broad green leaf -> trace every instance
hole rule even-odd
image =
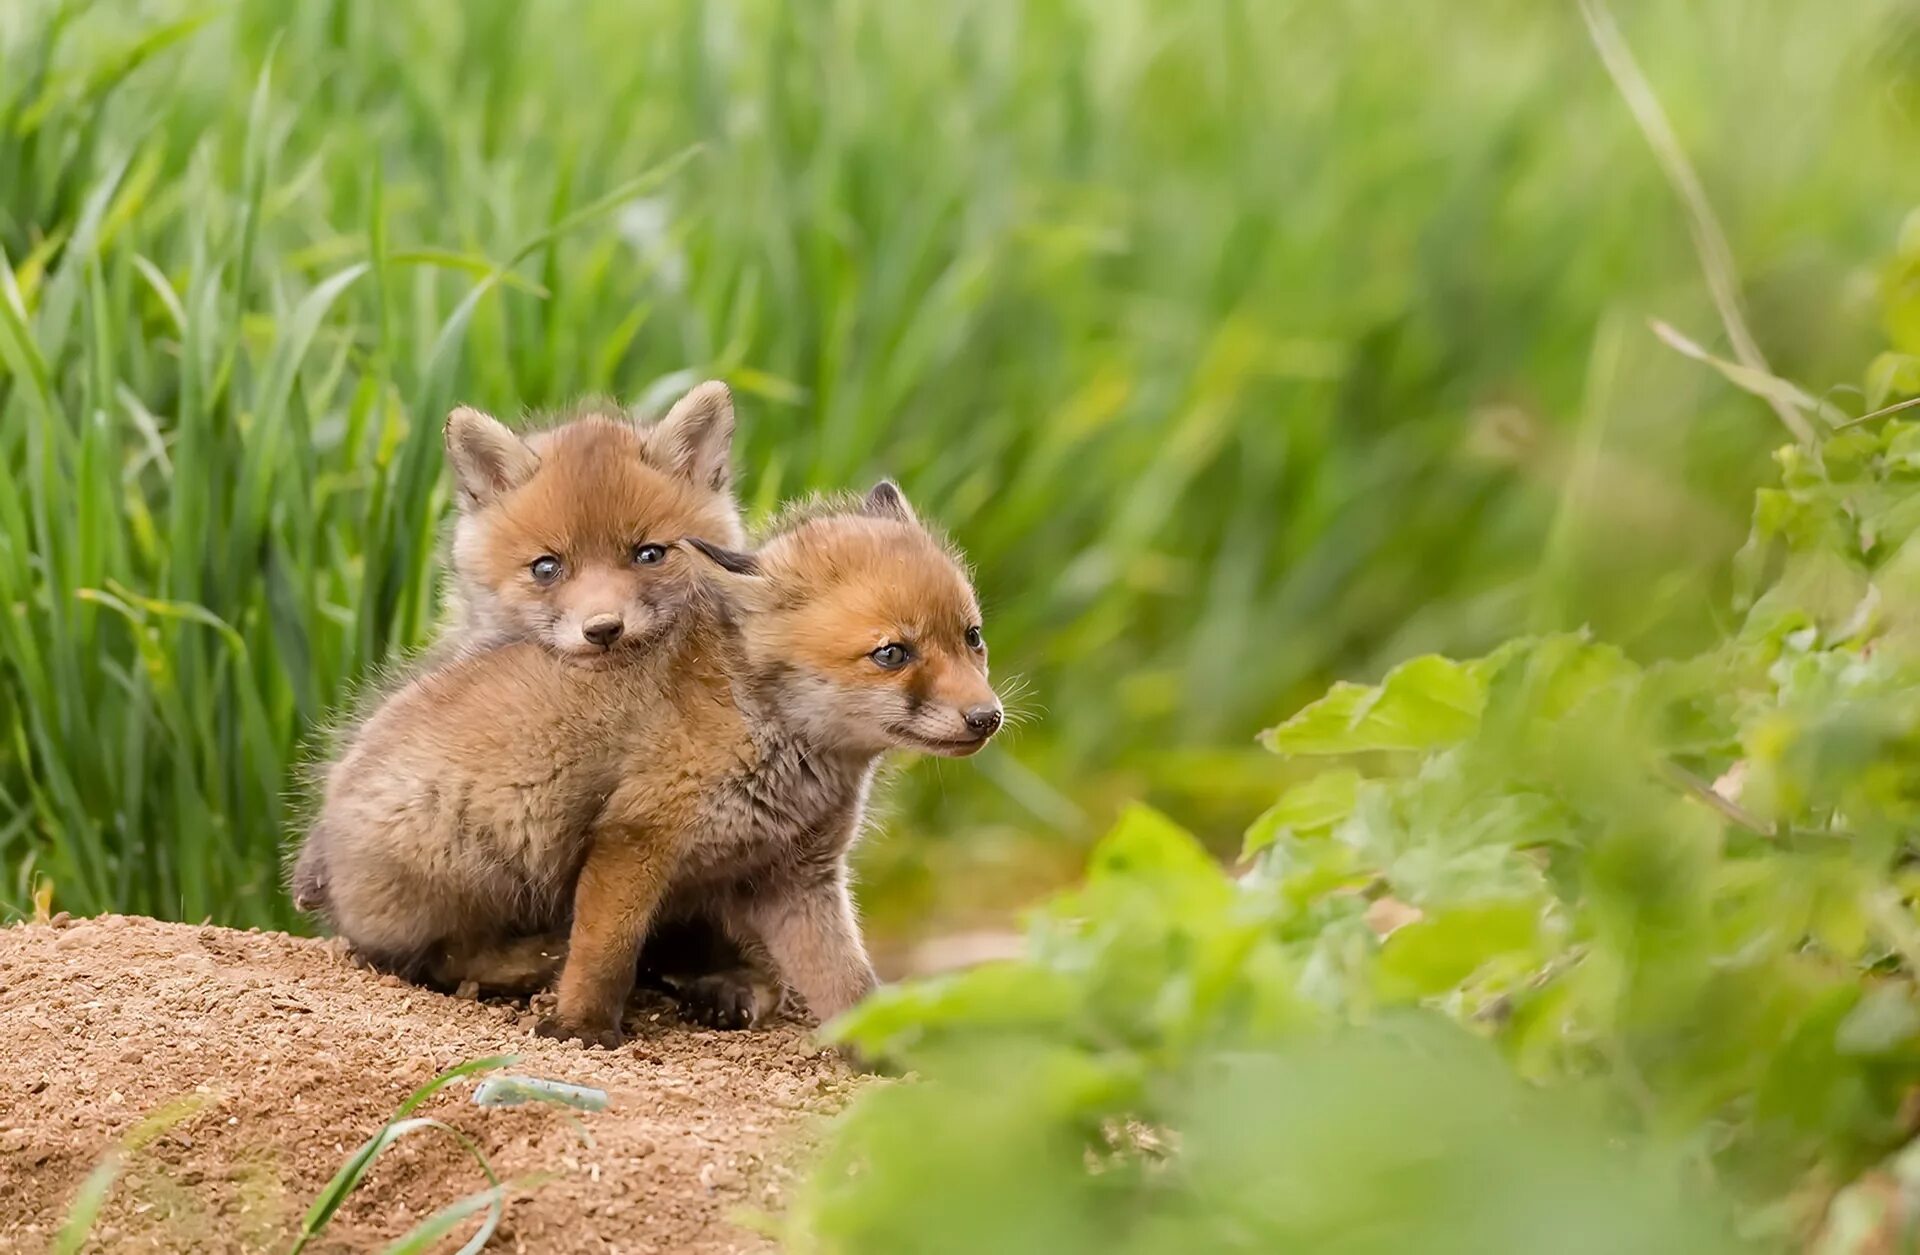
[[[1380,685],[1372,687],[1348,683],[1336,684],[1327,695],[1261,736],[1266,747],[1286,755],[1335,755],[1387,750],[1429,750],[1455,743],[1473,733],[1487,698],[1485,678],[1475,665],[1428,654],[1390,670]]]
[[[1108,834],[1096,845],[1089,860],[1088,883],[1096,887],[1104,882],[1120,880],[1142,883],[1161,889],[1177,886],[1199,886],[1223,896],[1230,890],[1219,866],[1193,835],[1153,808],[1137,803],[1128,806]]]
[[[1363,778],[1358,771],[1348,768],[1336,768],[1321,773],[1291,788],[1250,826],[1245,836],[1241,856],[1247,858],[1266,848],[1282,835],[1311,836],[1325,833],[1352,813]]]
[[[1449,908],[1397,929],[1383,941],[1375,982],[1382,995],[1390,998],[1429,997],[1453,990],[1493,959],[1515,955],[1532,957],[1539,935],[1538,907],[1527,903],[1490,903]]]
[[[938,978],[884,986],[824,1027],[822,1034],[827,1041],[848,1043],[875,1057],[891,1057],[951,1028],[970,1031],[1041,1030],[1058,1026],[1073,1014],[1081,995],[1073,983],[1060,974],[1038,966],[1012,962],[992,962]]]

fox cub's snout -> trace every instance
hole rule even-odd
[[[523,438],[486,414],[462,407],[449,416],[445,436],[460,501],[452,554],[456,584],[473,632],[486,640],[534,639],[563,655],[586,660],[647,645],[669,626],[696,586],[680,539],[691,536],[737,546],[743,534],[730,490],[729,457],[734,424],[730,395],[724,385],[711,381],[694,389],[654,426],[640,427],[619,418],[591,414]]]
[[[981,750],[1003,725],[1003,708],[989,680],[988,652],[975,593],[955,553],[924,527],[897,487],[883,480],[850,512],[804,515],[776,532],[753,557],[715,553],[711,545],[697,546],[736,575],[732,596],[748,610],[741,628],[750,664],[784,712],[815,742],[862,754],[904,748],[961,758]]]

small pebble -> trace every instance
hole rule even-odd
[[[65,929],[72,923],[72,918],[69,912],[64,909],[53,914],[49,921],[50,926],[56,929]]]

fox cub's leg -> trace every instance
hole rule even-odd
[[[650,926],[640,957],[640,980],[669,994],[678,1005],[682,1019],[711,1028],[728,1030],[752,1027],[778,1010],[781,990],[771,961],[757,937],[733,935],[712,900],[675,903]]]
[[[532,994],[545,988],[561,968],[567,953],[567,936],[558,933],[451,943],[429,963],[429,975],[434,982],[454,989],[470,984],[486,990],[510,994]]]
[[[684,1019],[716,1029],[729,1030],[752,1028],[773,1017],[780,1009],[783,993],[777,966],[759,937],[747,933],[731,937],[734,949],[734,960],[670,980]],[[710,925],[717,932],[728,931],[722,920],[714,920]]]
[[[619,1021],[634,983],[639,952],[651,918],[668,886],[675,850],[663,833],[606,823],[596,825],[575,892],[573,919],[565,961],[561,970],[556,1013],[538,1026],[538,1034],[613,1048],[623,1040]]]
[[[740,904],[743,920],[764,942],[782,978],[804,999],[809,1010],[822,1024],[849,1008],[877,986],[877,979],[863,945],[844,868],[836,866],[784,885],[763,889]]]

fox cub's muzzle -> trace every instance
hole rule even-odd
[[[600,614],[588,618],[581,627],[581,634],[589,643],[603,650],[612,648],[622,635],[624,630],[624,624],[620,616],[613,614]]]

